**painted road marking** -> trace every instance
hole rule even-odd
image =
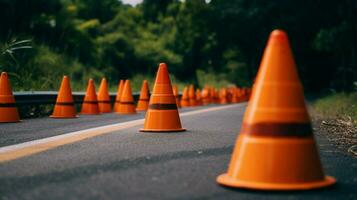
[[[68,144],[74,143],[83,140],[112,132],[134,127],[139,125],[143,125],[145,119],[136,120],[125,122],[93,128],[68,133],[56,136],[35,140],[18,144],[2,147],[0,147],[0,163],[17,159],[23,157],[31,155],[51,149]],[[226,109],[238,106],[243,106],[246,104],[233,104],[235,105],[230,105],[215,107],[187,112],[180,114],[181,117],[193,115]]]

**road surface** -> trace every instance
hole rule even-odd
[[[320,151],[321,158],[326,174],[334,176],[338,180],[338,184],[331,188],[319,190],[298,192],[260,192],[226,188],[216,184],[215,179],[218,175],[226,171],[237,135],[239,131],[246,104],[236,104],[224,106],[207,106],[180,110],[183,127],[189,131],[177,133],[143,133],[138,131],[143,125],[143,114],[126,116],[113,114],[108,114],[97,116],[82,116],[76,119],[64,120],[46,118],[25,120],[20,123],[0,124],[0,151],[19,148],[19,146],[10,146],[20,143],[24,146],[29,145],[38,145],[39,141],[55,139],[56,143],[45,147],[38,153],[32,154],[31,149],[21,157],[14,156],[13,160],[0,162],[0,199],[255,199],[259,198],[266,199],[357,199],[357,186],[356,159],[335,148],[322,134],[315,134]],[[92,133],[76,132],[76,131],[92,129]],[[77,139],[72,138],[81,136],[85,138]],[[71,139],[62,138],[63,134]]]

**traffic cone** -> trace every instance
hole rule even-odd
[[[242,91],[242,97],[243,101],[247,101],[247,96],[245,88],[242,88],[241,93]]]
[[[225,88],[226,92],[226,99],[227,103],[231,103],[232,96],[231,93],[230,88]]]
[[[69,78],[66,76],[64,76],[58,93],[56,103],[53,112],[53,114],[49,117],[54,118],[75,118],[77,117],[76,113],[76,109],[75,107],[71,89],[70,82]]]
[[[259,70],[256,82],[253,89],[252,97],[249,103],[244,116],[242,128],[237,141],[227,173],[217,177],[217,182],[225,186],[263,190],[303,190],[319,188],[329,186],[335,183],[335,179],[329,176],[325,176],[320,162],[317,148],[315,143],[308,113],[304,102],[303,89],[298,76],[295,64],[286,33],[280,30],[276,30],[271,33]]]
[[[13,95],[12,90],[8,76],[6,72],[2,72],[0,78],[0,123],[7,122],[19,122],[20,120],[18,112],[16,105],[15,99]]]
[[[202,101],[203,105],[207,105],[211,103],[211,99],[210,90],[208,86],[205,86],[202,91],[201,98],[202,96]]]
[[[82,106],[81,114],[95,115],[100,114],[99,108],[98,101],[97,97],[94,83],[93,79],[89,79],[88,85],[87,87],[86,94],[83,101]]]
[[[237,94],[237,88],[233,87],[233,89],[232,87],[230,91],[231,95],[231,103],[238,103],[239,101]]]
[[[175,97],[176,100],[176,104],[178,108],[181,108],[181,105],[179,96],[178,89],[177,85],[173,85],[173,93]]]
[[[189,99],[189,106],[196,106],[196,95],[194,86],[191,84],[189,87],[188,91]]]
[[[196,106],[202,106],[203,105],[201,96],[201,92],[200,89],[196,89]]]
[[[120,100],[124,86],[124,80],[120,80],[117,91],[116,99],[114,105],[114,112],[118,112],[119,110]]]
[[[156,78],[154,87],[152,95],[150,99],[149,108],[146,114],[144,128],[139,131],[147,132],[173,132],[186,131],[182,127],[176,103],[175,96],[174,96],[168,71],[167,67],[165,63],[160,63]]]
[[[188,89],[187,87],[184,87],[180,103],[181,105],[181,107],[187,107],[189,106],[189,102]]]
[[[219,103],[222,104],[226,104],[228,103],[227,98],[227,92],[226,88],[222,88],[220,89],[219,98]]]
[[[251,92],[252,92],[251,88],[247,88],[247,100],[248,102],[251,96]]]
[[[240,94],[240,102],[246,102],[247,100],[247,99],[244,88],[241,88],[240,91],[239,96]]]
[[[220,104],[220,100],[221,102],[220,97],[220,90],[219,89],[215,89],[215,100],[216,104]]]
[[[146,111],[148,108],[150,97],[150,95],[148,83],[145,79],[142,84],[140,95],[137,106],[136,110],[139,111]]]
[[[100,85],[98,95],[98,101],[100,113],[107,113],[112,112],[110,98],[109,93],[108,86],[107,82],[105,78],[103,78]]]
[[[135,104],[134,103],[134,99],[132,95],[132,92],[130,84],[130,80],[126,80],[123,89],[122,94],[120,99],[120,103],[118,111],[119,114],[136,114]]]
[[[239,98],[240,103],[241,102],[244,102],[245,100],[244,93],[243,95],[243,90],[244,89],[240,88],[237,93]]]
[[[215,104],[216,102],[216,91],[214,87],[210,88],[210,95],[211,93],[210,97],[212,97],[210,99],[212,104]]]

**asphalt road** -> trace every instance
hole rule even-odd
[[[323,133],[315,134],[320,151],[321,158],[326,174],[334,176],[338,181],[338,185],[327,189],[298,192],[260,192],[225,188],[216,184],[215,180],[216,176],[226,171],[236,137],[239,131],[246,104],[237,104],[219,110],[182,116],[182,125],[189,131],[177,133],[142,133],[137,131],[142,125],[127,128],[52,149],[43,152],[0,164],[0,199],[258,199],[357,199],[357,164],[356,159],[339,150],[325,138]],[[9,145],[53,136],[84,129],[143,118],[143,114],[128,116],[120,116],[112,114],[97,116],[85,116],[72,120],[56,120],[47,118],[26,120],[16,124],[0,124],[0,145],[4,147]],[[181,110],[181,114],[199,109],[204,109],[208,107],[201,107]]]

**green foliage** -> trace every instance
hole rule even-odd
[[[354,121],[356,122],[357,120],[357,92],[346,94],[348,93],[336,93],[320,99],[313,103],[313,107],[320,113],[328,117],[335,118],[340,118],[338,117],[346,118],[350,118]]]
[[[16,57],[15,53],[16,53],[21,50],[27,49],[31,49],[32,48],[31,44],[31,40],[19,40],[16,38],[14,38],[9,41],[4,43],[5,44],[0,44],[0,70],[7,71],[11,70],[11,69],[13,65],[17,66],[19,62]]]
[[[80,24],[78,27],[79,30],[85,30],[94,29],[98,27],[99,27],[100,23],[98,19],[92,19],[87,21],[86,21]]]
[[[230,84],[231,83],[227,81],[228,79],[227,74],[222,73],[220,74],[216,74],[213,72],[206,72],[202,70],[197,70],[196,72],[198,79],[198,86],[201,88],[203,88],[206,84],[217,88],[222,87],[224,87]]]
[[[134,89],[139,90],[143,77],[152,80],[159,62],[166,62],[173,79],[181,87],[189,82],[201,86],[208,84],[219,86],[234,84],[241,86],[250,86],[256,74],[268,35],[273,29],[280,28],[288,32],[300,75],[307,92],[314,92],[322,90],[350,91],[355,90],[357,58],[356,24],[357,14],[357,1],[342,0],[337,3],[330,1],[315,1],[303,2],[298,0],[280,1],[238,0],[213,0],[208,3],[204,0],[145,0],[135,7],[124,5],[119,0],[56,0],[50,1],[40,0],[34,1],[0,0],[0,47],[3,51],[0,57],[0,70],[9,71],[15,90],[56,90],[63,74],[71,75],[72,85],[75,90],[84,90],[88,77],[99,81],[105,75],[114,89],[119,79],[132,79]],[[21,38],[12,42],[14,36]]]
[[[91,19],[95,18],[99,20],[101,22],[106,22],[112,19],[121,4],[120,1],[116,0],[99,0],[101,1],[95,0],[73,0],[73,1],[77,8],[77,13],[79,17],[79,18],[86,19]]]

